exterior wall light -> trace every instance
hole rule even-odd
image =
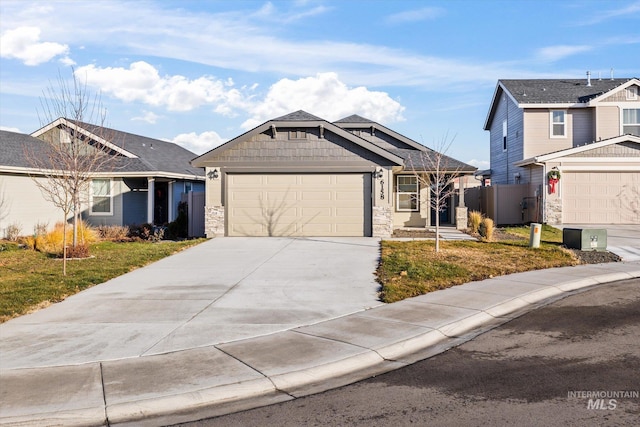
[[[219,178],[219,171],[216,169],[214,169],[207,174],[209,178],[210,179],[214,180]]]

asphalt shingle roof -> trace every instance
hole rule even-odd
[[[591,86],[587,86],[587,78],[583,79],[547,79],[501,80],[499,81],[519,103],[584,103],[614,89],[632,79],[629,78],[613,79],[591,79]]]
[[[280,117],[271,120],[273,121],[326,121],[323,119],[306,112],[302,110],[298,110],[298,111],[290,113]]]
[[[174,143],[146,137],[104,127],[68,120],[96,135],[107,135],[111,143],[139,157],[139,162],[129,162],[128,167],[132,168],[131,171],[162,171],[166,172],[204,176],[203,169],[191,166],[190,161],[198,155]]]
[[[356,114],[354,114],[336,121],[333,123],[375,123],[371,120],[365,118]]]
[[[196,154],[176,144],[103,127],[68,120],[95,135],[108,136],[109,142],[139,157],[137,158],[119,157],[117,161],[113,166],[115,170],[122,172],[164,172],[189,175],[204,176],[203,169],[194,167],[190,164],[190,160],[196,157]],[[44,143],[39,139],[29,135],[5,131],[0,132],[0,166],[29,167],[30,163],[26,155],[26,146],[34,154],[46,152]]]
[[[431,171],[435,170],[437,152],[430,149],[423,151],[408,149],[392,149],[391,152],[404,159],[405,163],[407,169],[412,169],[418,171]],[[473,172],[477,170],[477,168],[443,154],[442,155],[440,166],[441,170],[447,171],[466,172]]]

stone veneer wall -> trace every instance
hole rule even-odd
[[[225,230],[225,210],[224,206],[205,206],[205,233],[207,237],[224,236]]]
[[[392,210],[390,207],[386,207],[374,206],[372,209],[372,231],[373,237],[390,237],[393,232],[393,219]]]
[[[546,212],[545,219],[546,223],[551,224],[562,224],[562,203],[560,198],[556,198],[552,199],[547,198],[546,203]]]

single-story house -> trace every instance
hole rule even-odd
[[[194,153],[176,144],[103,127],[82,123],[64,118],[60,118],[29,135],[0,130],[0,198],[2,209],[0,213],[0,235],[4,236],[7,225],[18,225],[24,234],[31,234],[37,225],[51,226],[62,221],[62,211],[46,199],[35,181],[46,180],[41,169],[42,163],[33,159],[46,152],[46,141],[82,142],[92,146],[109,147],[109,153],[116,158],[109,166],[92,174],[92,182],[83,201],[82,218],[93,225],[139,225],[145,223],[160,225],[176,220],[178,205],[184,194],[204,192],[204,170],[190,165],[190,160],[196,157]]]
[[[424,227],[434,223],[435,214],[430,210],[430,189],[421,184],[417,176],[432,173],[432,161],[438,153],[380,124],[356,115],[350,116],[332,123],[303,111],[298,111],[268,121],[193,160],[192,165],[206,169],[205,229],[207,236],[389,236],[396,227]],[[441,170],[451,174],[472,175],[476,168],[446,156],[442,156]],[[441,223],[454,225],[458,198],[452,197],[440,214]]]

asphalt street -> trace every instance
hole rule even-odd
[[[613,392],[626,392],[627,396],[640,393],[640,278],[597,286],[524,315],[444,353],[392,372],[345,387],[283,403],[229,415],[181,425],[181,427],[278,425],[283,426],[394,426],[417,425],[459,426],[497,425],[544,426],[550,425],[581,426],[600,425],[637,426],[640,418],[640,397],[612,397]]]

